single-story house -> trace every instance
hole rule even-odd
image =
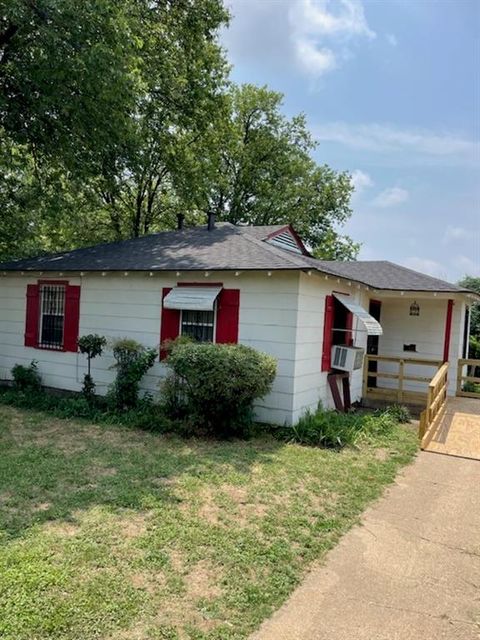
[[[131,336],[145,346],[158,347],[164,341],[185,333],[202,341],[245,344],[275,356],[279,368],[271,393],[259,401],[256,409],[259,420],[274,423],[293,423],[308,409],[315,409],[320,401],[326,407],[341,407],[370,396],[411,402],[425,394],[426,384],[441,363],[449,360],[455,373],[458,359],[467,356],[470,304],[479,297],[463,288],[386,261],[328,261],[313,259],[292,225],[242,226],[214,222],[213,216],[205,227],[183,228],[180,220],[178,230],[0,264],[0,380],[10,380],[13,365],[37,361],[45,386],[80,391],[87,360],[77,349],[77,337],[94,332],[110,338]],[[92,361],[92,372],[99,393],[105,393],[114,376],[111,352]],[[143,382],[143,389],[156,393],[166,370],[162,354]],[[450,376],[449,393],[455,395],[455,375]]]

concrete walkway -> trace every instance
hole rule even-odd
[[[252,636],[252,640],[478,640],[480,636],[480,462],[430,453],[422,452],[414,463],[405,469],[383,498],[365,513],[361,525],[351,530],[328,556],[324,566],[314,569],[281,609]]]

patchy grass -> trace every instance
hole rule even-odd
[[[357,520],[363,509],[392,481],[399,467],[409,461],[417,448],[415,432],[401,425],[372,444],[337,452],[282,443],[269,438],[226,442],[186,440],[118,427],[97,426],[78,421],[57,420],[42,414],[0,407],[0,636],[2,640],[89,639],[122,640],[241,640],[279,607],[315,560],[319,560]]]

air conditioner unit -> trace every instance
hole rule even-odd
[[[332,348],[331,363],[332,368],[335,369],[345,371],[353,371],[361,368],[363,364],[364,348],[339,345],[334,345]]]

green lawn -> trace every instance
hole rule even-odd
[[[284,444],[267,437],[246,442],[222,442],[185,440],[117,427],[97,426],[78,421],[57,420],[45,415],[0,406],[0,637],[4,640],[38,640],[43,638],[126,640],[230,640],[244,638],[280,606],[314,561],[320,559],[357,520],[363,509],[392,481],[399,467],[410,460],[418,446],[415,432],[399,425],[389,437],[368,447],[337,452]]]

